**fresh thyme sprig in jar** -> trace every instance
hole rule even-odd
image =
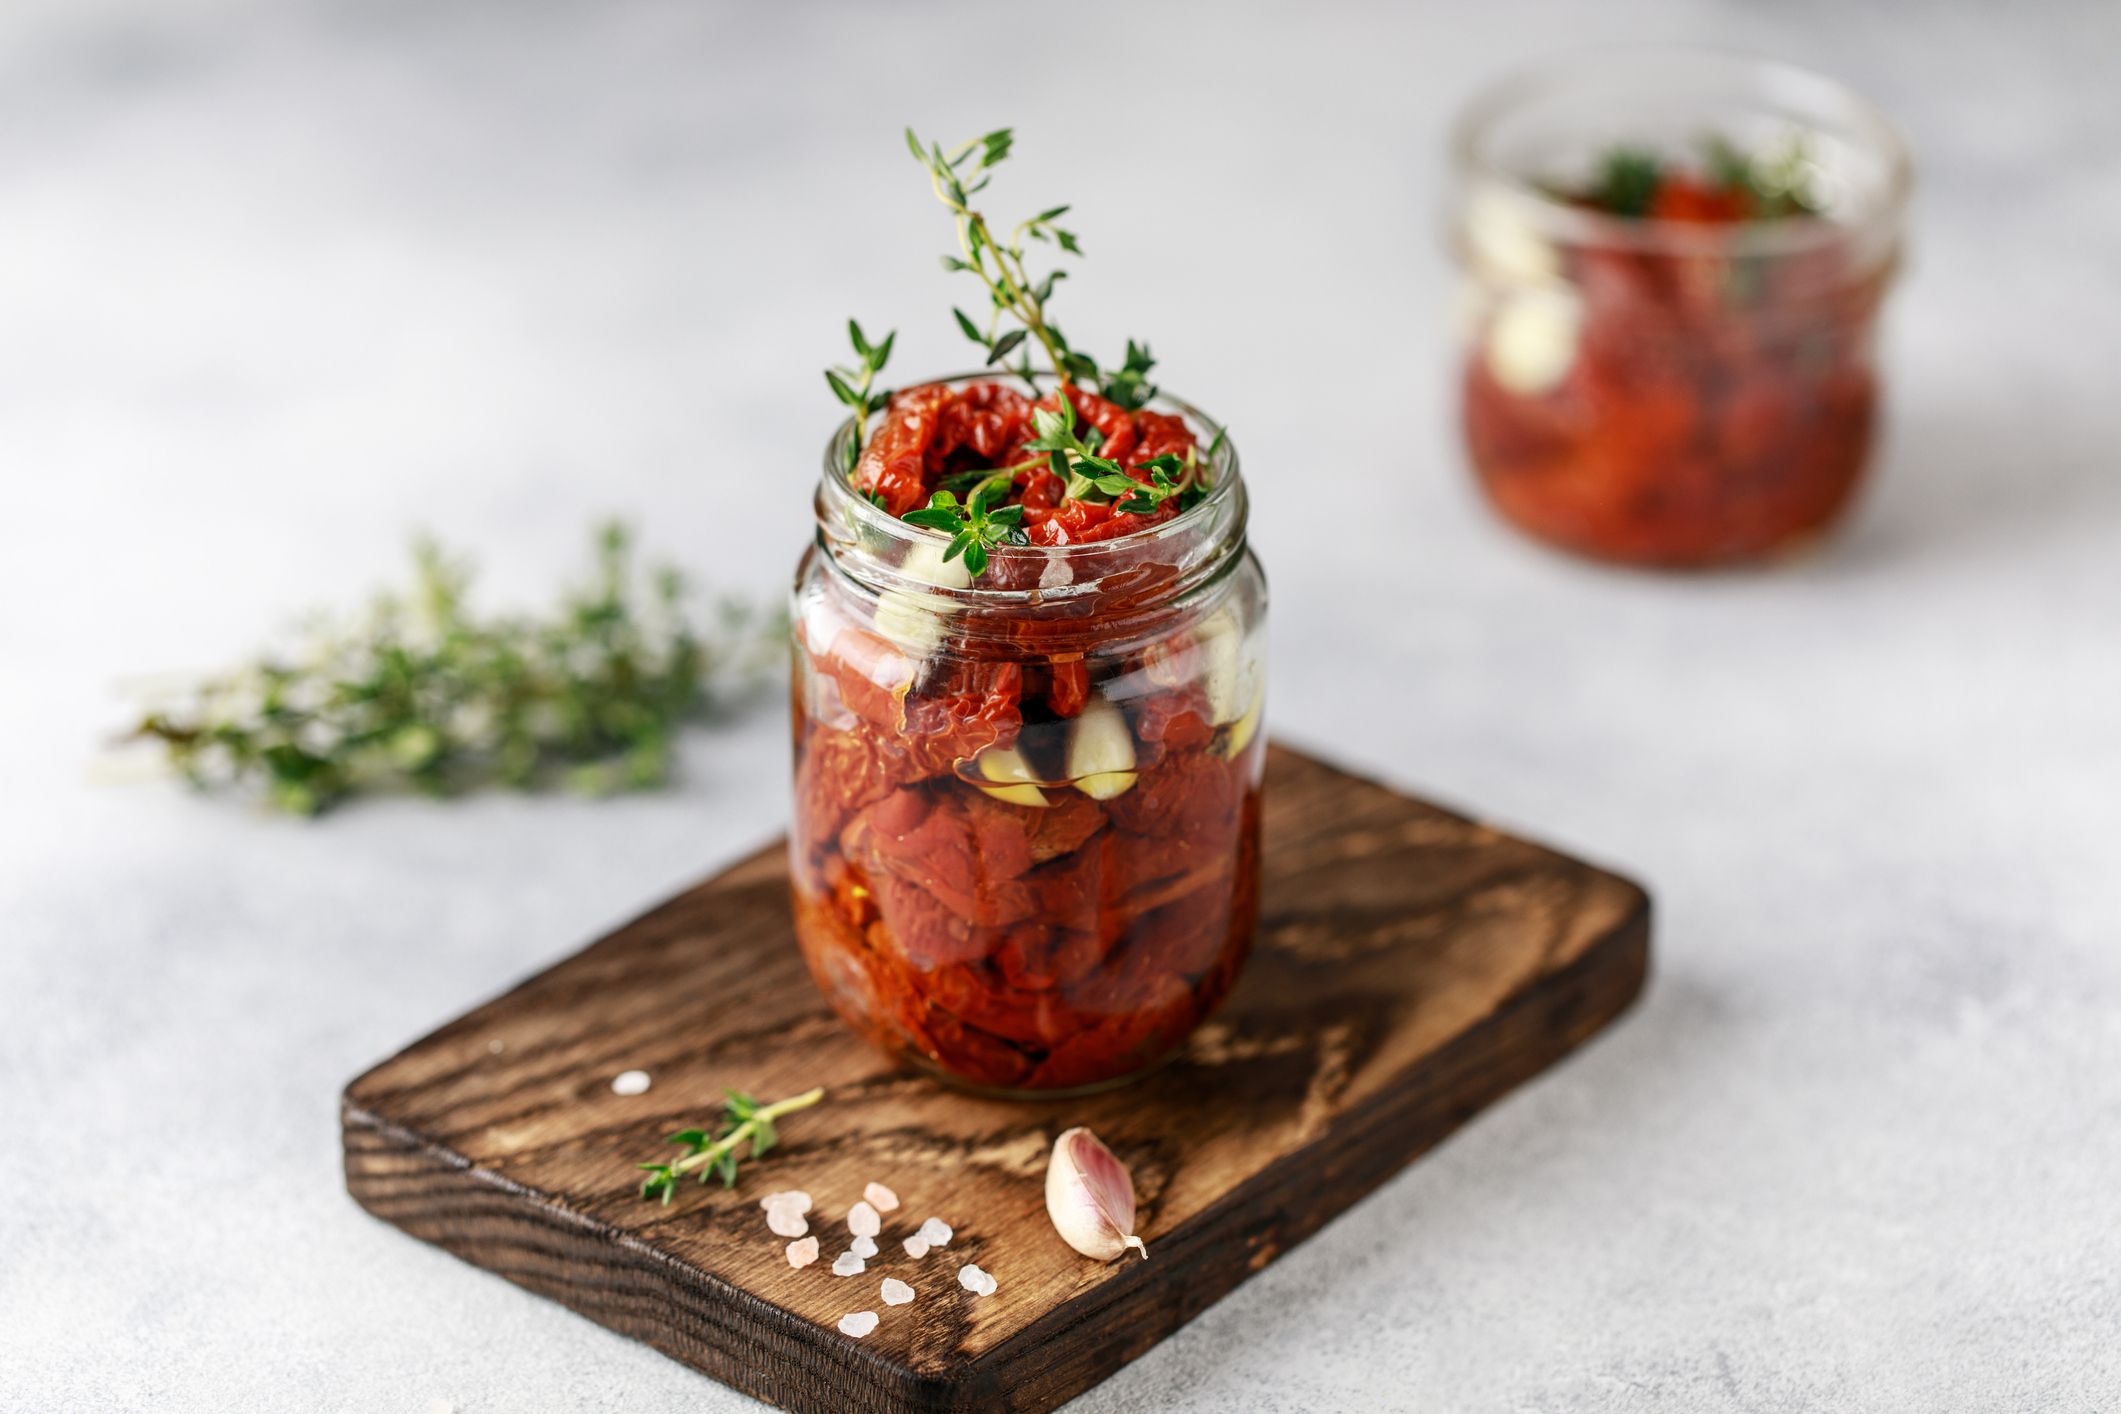
[[[1083,248],[1056,205],[1012,226],[1004,239],[973,204],[1013,145],[1004,129],[952,149],[907,137],[958,235],[945,269],[977,278],[987,298],[985,317],[951,311],[990,369],[881,395],[870,388],[889,349],[850,330],[862,368],[837,373],[832,391],[853,413],[831,442],[816,495],[817,539],[799,567],[794,601],[796,798],[791,844],[798,937],[816,981],[850,1024],[891,1052],[962,1083],[995,1091],[1072,1091],[1112,1083],[1169,1054],[1229,990],[1250,944],[1256,917],[1266,588],[1245,540],[1246,501],[1235,449],[1218,423],[1154,386],[1148,344],[1134,341],[1111,370],[1071,344],[1050,313],[1062,269],[1034,270],[1037,246],[1074,258]]]

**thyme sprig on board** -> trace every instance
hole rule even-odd
[[[738,1149],[748,1146],[748,1158],[761,1159],[778,1143],[777,1119],[814,1105],[825,1097],[822,1087],[768,1105],[741,1091],[726,1090],[723,1114],[712,1132],[697,1127],[670,1134],[666,1142],[684,1147],[686,1154],[670,1162],[636,1164],[649,1175],[640,1184],[640,1196],[670,1205],[682,1176],[693,1172],[703,1185],[711,1175],[720,1177],[725,1188],[735,1184],[742,1160]]]

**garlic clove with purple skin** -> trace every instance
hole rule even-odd
[[[1131,1247],[1147,1258],[1146,1244],[1134,1232],[1137,1205],[1130,1173],[1088,1128],[1076,1127],[1063,1132],[1056,1141],[1047,1167],[1046,1199],[1049,1215],[1059,1235],[1071,1247],[1086,1256],[1109,1262]]]

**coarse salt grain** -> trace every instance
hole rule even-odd
[[[878,1183],[872,1182],[865,1186],[862,1197],[880,1212],[892,1212],[900,1206],[900,1201],[894,1191]]]
[[[886,1304],[893,1306],[907,1304],[913,1301],[916,1293],[911,1286],[896,1278],[886,1278],[881,1285],[881,1295]]]
[[[809,1236],[787,1244],[786,1251],[787,1259],[791,1267],[799,1269],[818,1261],[819,1243],[816,1236]]]
[[[865,1268],[865,1261],[861,1256],[850,1250],[842,1253],[836,1258],[832,1268],[834,1275],[844,1277],[861,1273]]]
[[[923,1237],[917,1233],[904,1239],[903,1246],[905,1251],[909,1257],[916,1259],[924,1258],[930,1250],[930,1243]]]
[[[939,1218],[931,1217],[923,1222],[916,1235],[926,1241],[931,1248],[947,1246],[953,1236],[953,1229]]]
[[[993,1277],[974,1264],[968,1264],[960,1268],[958,1276],[961,1286],[977,1295],[986,1296],[994,1294],[997,1284]]]
[[[770,1230],[777,1235],[790,1238],[802,1237],[808,1230],[807,1220],[801,1212],[787,1206],[780,1206],[767,1210],[767,1221]]]
[[[838,1328],[842,1333],[858,1339],[865,1337],[874,1331],[879,1319],[876,1313],[869,1311],[844,1314],[838,1323]]]
[[[639,1070],[628,1070],[617,1075],[611,1082],[611,1091],[621,1096],[633,1096],[645,1093],[651,1088],[651,1079],[647,1072]]]
[[[858,1201],[849,1211],[847,1221],[849,1229],[854,1235],[873,1238],[880,1233],[881,1223],[878,1211],[866,1201]]]
[[[760,1200],[760,1206],[770,1212],[777,1208],[787,1208],[799,1214],[806,1214],[812,1209],[812,1198],[807,1192],[792,1190],[769,1194]]]
[[[864,1259],[873,1258],[878,1254],[878,1247],[874,1238],[867,1236],[856,1236],[850,1244],[849,1250]]]

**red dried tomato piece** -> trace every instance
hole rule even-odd
[[[929,453],[934,443],[943,410],[953,397],[944,385],[929,385],[901,391],[893,397],[885,415],[874,429],[857,463],[854,479],[856,488],[881,495],[886,511],[899,516],[928,502]]]
[[[1683,173],[1668,175],[1659,183],[1648,213],[1652,219],[1683,222],[1723,224],[1743,221],[1749,218],[1752,203],[1742,188],[1714,186]]]
[[[1030,437],[1030,402],[1024,395],[1001,383],[980,383],[956,390],[940,409],[928,470],[939,471],[942,458],[961,449],[969,449],[984,463],[997,466],[1005,464],[1019,444]]]
[[[1072,718],[1080,714],[1087,703],[1090,693],[1090,680],[1087,664],[1079,654],[1068,658],[1053,660],[1049,665],[1049,681],[1045,696],[1048,706],[1059,717]]]
[[[1138,465],[1164,455],[1183,457],[1187,451],[1197,445],[1195,437],[1181,416],[1142,410],[1133,414],[1138,437],[1132,455],[1133,464]]]

